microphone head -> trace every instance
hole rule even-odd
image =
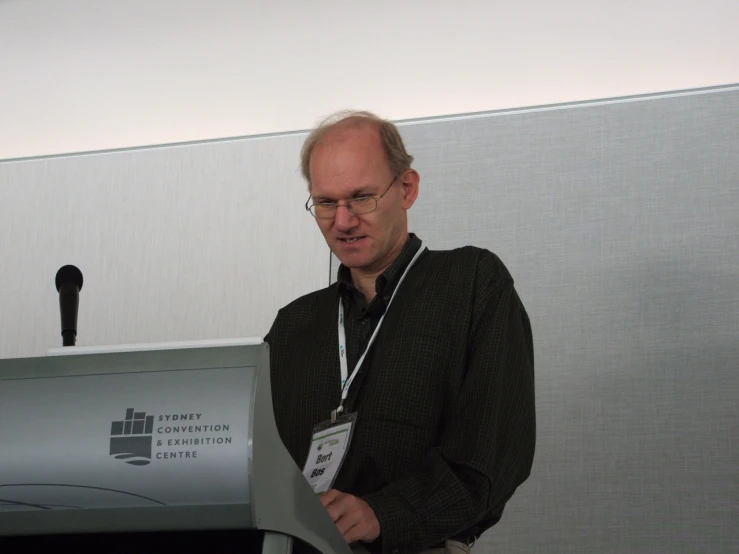
[[[58,270],[55,281],[57,291],[59,291],[62,286],[69,283],[75,284],[80,291],[83,284],[83,277],[81,272],[75,265],[65,265]]]

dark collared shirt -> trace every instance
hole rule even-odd
[[[366,547],[374,552],[410,554],[439,545],[446,539],[477,536],[500,520],[505,504],[530,474],[535,449],[534,354],[530,320],[515,290],[512,277],[500,259],[487,250],[470,246],[448,251],[424,251],[400,287],[345,402],[345,413],[356,411],[358,415],[350,448],[333,488],[362,498],[372,507],[381,525],[381,538]],[[401,255],[376,281],[377,295],[369,305],[352,283],[348,268],[340,267],[338,283],[302,297],[281,309],[266,339],[270,346],[274,410],[278,429],[285,446],[301,469],[305,464],[314,425],[328,419],[341,400],[337,320],[339,297],[345,304],[349,375],[362,353],[402,274],[421,243],[412,233]]]
[[[414,235],[410,235],[406,246],[388,269],[376,279],[374,300],[368,303],[363,293],[353,284],[350,269],[344,265],[340,265],[337,278],[339,293],[343,301],[345,312],[345,329],[347,341],[347,352],[348,372],[350,376],[358,360],[365,351],[371,336],[390,303],[394,291],[406,268],[410,263],[421,245],[421,240]],[[366,357],[373,355],[371,349]],[[372,362],[365,360],[364,366]]]

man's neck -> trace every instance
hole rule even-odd
[[[363,293],[368,303],[371,303],[376,295],[376,281],[379,276],[390,267],[401,254],[409,239],[409,235],[406,233],[403,240],[394,248],[382,262],[381,266],[372,268],[368,270],[357,268],[351,269],[352,282],[357,289]]]
[[[376,295],[376,280],[379,275],[381,275],[384,269],[380,270],[382,271],[371,273],[360,272],[360,270],[352,270],[352,281],[357,289],[365,296],[367,303],[371,303]]]

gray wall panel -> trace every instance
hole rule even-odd
[[[56,272],[63,264],[76,264],[86,279],[80,297],[78,345],[93,345],[265,335],[279,308],[296,297],[326,284],[329,253],[312,217],[302,208],[308,194],[298,172],[301,135],[291,135],[0,163],[0,267],[6,280],[0,288],[0,357],[42,356],[48,347],[61,346],[58,295],[53,285]]]

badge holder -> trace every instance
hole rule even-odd
[[[332,411],[331,419],[318,424],[314,427],[312,437],[310,449],[304,466],[303,473],[316,494],[322,494],[331,489],[341,468],[349,450],[357,417],[357,412],[337,416],[336,411]]]

